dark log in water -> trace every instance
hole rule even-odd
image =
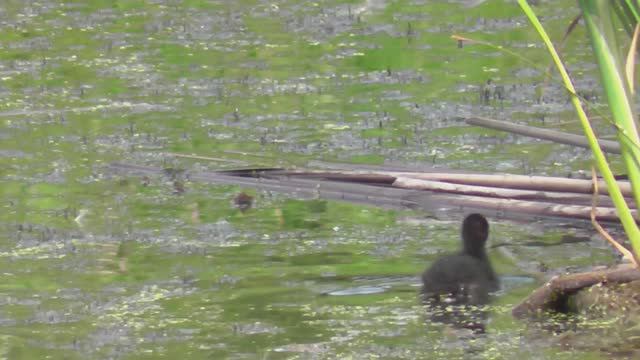
[[[568,298],[580,290],[601,283],[625,283],[637,280],[640,280],[640,269],[627,265],[605,270],[558,276],[553,278],[545,284],[536,290],[526,299],[521,303],[512,309],[512,316],[519,318],[523,318],[536,315],[547,311],[566,312],[568,305]]]
[[[585,136],[574,134],[561,132],[553,130],[537,128],[519,124],[492,119],[477,117],[464,119],[469,124],[494,129],[545,140],[563,144],[576,146],[591,149]],[[620,146],[616,141],[604,140],[598,140],[601,148],[604,152],[619,154],[621,153]]]

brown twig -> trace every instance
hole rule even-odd
[[[592,171],[593,191],[593,196],[591,212],[590,213],[591,221],[593,225],[600,235],[604,237],[608,242],[622,254],[624,258],[628,260],[638,269],[638,262],[634,255],[630,251],[624,247],[609,234],[599,223],[596,218],[596,209],[598,205],[598,183],[595,169],[592,165],[591,173]]]

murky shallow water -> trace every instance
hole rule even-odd
[[[549,274],[616,260],[587,225],[493,222],[491,256],[505,284],[488,310],[487,334],[473,335],[432,323],[417,300],[418,274],[438,255],[457,248],[459,219],[448,214],[435,219],[420,212],[386,210],[322,200],[303,201],[272,193],[243,189],[256,196],[255,207],[243,214],[230,204],[240,188],[186,182],[182,193],[170,178],[116,177],[104,166],[112,161],[211,169],[247,166],[302,166],[312,160],[374,164],[432,165],[490,171],[563,175],[589,168],[586,151],[466,126],[458,118],[477,114],[573,131],[578,130],[565,96],[556,84],[540,89],[542,69],[487,48],[470,44],[460,49],[449,37],[453,32],[509,46],[536,64],[548,63],[536,37],[513,2],[491,1],[474,9],[442,1],[159,1],[27,2],[10,0],[0,4],[0,145],[2,196],[0,251],[0,349],[6,358],[176,358],[448,358],[583,358],[604,356],[578,337],[568,346],[534,326],[512,320],[509,309]],[[580,33],[570,43],[572,71],[597,106],[594,74]],[[572,12],[573,0],[537,8],[559,37]],[[479,91],[489,78],[507,90],[505,100],[482,101]],[[191,153],[215,157],[218,161],[177,160],[166,153]],[[562,243],[567,231],[586,238],[586,242]]]

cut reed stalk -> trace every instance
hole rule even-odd
[[[464,120],[469,124],[494,129],[545,140],[567,145],[571,145],[589,149],[589,142],[584,136],[547,129],[543,129],[504,121],[479,117],[473,117]],[[610,153],[619,154],[621,151],[619,143],[615,141],[599,139],[598,141],[603,151]]]

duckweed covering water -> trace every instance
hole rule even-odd
[[[254,207],[243,213],[231,205],[239,187],[205,185],[168,177],[115,177],[105,166],[112,161],[208,169],[253,166],[303,166],[312,160],[368,164],[438,165],[475,170],[564,175],[589,168],[587,151],[465,126],[461,116],[484,115],[578,132],[567,97],[555,82],[541,88],[543,69],[489,48],[466,44],[461,48],[449,36],[456,33],[510,47],[534,64],[547,64],[546,55],[515,3],[497,0],[472,8],[456,1],[277,1],[129,0],[107,1],[6,1],[0,3],[0,170],[3,208],[0,212],[0,353],[7,358],[260,358],[264,359],[353,358],[598,358],[603,352],[586,346],[562,346],[546,331],[543,336],[509,317],[510,307],[531,290],[542,269],[554,271],[613,262],[610,250],[597,238],[578,243],[561,243],[567,231],[590,238],[589,224],[571,228],[494,221],[490,241],[500,245],[489,252],[506,286],[488,310],[487,335],[475,336],[431,322],[417,299],[420,271],[440,254],[458,247],[458,219],[438,220],[418,212],[389,210],[321,200],[303,201],[272,193],[243,189],[255,197]],[[584,37],[579,30],[567,45],[574,75],[597,109],[599,92]],[[538,8],[558,38],[575,12],[573,1],[553,1]],[[488,80],[504,89],[504,99],[480,96]],[[215,157],[218,161],[177,160],[166,153],[191,153]]]

